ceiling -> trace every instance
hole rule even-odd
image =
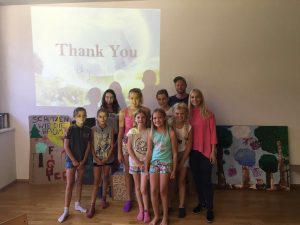
[[[9,5],[18,5],[35,4],[45,4],[62,3],[68,3],[85,2],[102,2],[117,1],[115,0],[0,0],[0,6]],[[123,0],[117,0],[120,1],[125,1]]]

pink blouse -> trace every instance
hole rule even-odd
[[[190,123],[193,129],[193,150],[199,151],[200,152],[209,159],[212,149],[212,144],[217,144],[216,126],[215,117],[213,113],[210,113],[210,115],[207,119],[202,117],[201,112],[199,108],[196,108],[191,111]]]

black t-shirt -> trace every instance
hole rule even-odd
[[[88,127],[87,126],[79,127],[75,124],[76,125],[71,125],[68,129],[68,130],[65,136],[65,139],[69,139],[69,148],[70,148],[73,155],[77,161],[82,161],[84,157],[85,152],[88,145],[88,143],[91,139],[91,129]],[[66,155],[66,159],[69,160],[71,159]]]
[[[172,95],[174,96],[169,97],[169,105],[172,106],[176,104],[176,103],[180,103],[182,102],[188,105],[188,102],[189,96],[188,94],[185,98],[181,99],[177,98],[176,95]]]

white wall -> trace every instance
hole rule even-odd
[[[209,106],[215,112],[218,124],[253,125],[287,125],[289,128],[290,164],[300,164],[300,152],[296,149],[300,148],[300,121],[298,117],[300,110],[300,97],[299,80],[300,66],[299,62],[300,54],[300,2],[296,0],[244,0],[211,1],[203,0],[149,0],[141,1],[71,4],[67,6],[98,7],[155,8],[161,8],[161,80],[170,93],[174,93],[172,78],[179,74],[187,77],[189,89],[196,87],[202,89]],[[12,123],[16,130],[17,179],[29,179],[29,145],[28,114],[71,114],[72,108],[58,108],[36,107],[35,102],[32,66],[32,50],[29,6],[2,6],[0,13],[1,18],[0,55],[0,73],[2,77],[0,88],[1,97],[0,110],[9,112],[12,116]],[[292,171],[292,183],[300,184],[300,171]]]
[[[1,167],[0,174],[0,189],[15,181],[16,179],[16,165],[15,148],[14,129],[10,128],[6,128],[8,129],[0,129],[0,144],[1,148],[0,155],[0,163]]]

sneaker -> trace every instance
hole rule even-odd
[[[107,200],[101,200],[100,205],[102,209],[103,209],[107,208],[109,204],[107,204],[109,203],[105,201]]]
[[[144,211],[144,223],[149,223],[150,221],[150,215],[148,211]]]
[[[193,209],[193,213],[195,214],[199,214],[202,210],[202,206],[203,205],[199,204]]]
[[[139,210],[139,212],[137,216],[137,220],[139,221],[143,221],[144,219],[144,211],[143,210]]]
[[[125,212],[129,212],[131,210],[132,206],[132,202],[129,200],[130,201],[126,201],[123,207],[123,211]]]
[[[95,207],[91,206],[87,211],[86,216],[88,218],[92,218],[94,216],[95,212]]]
[[[185,208],[179,208],[178,213],[178,218],[183,218],[187,215],[186,214]]]
[[[214,219],[214,214],[212,210],[207,210],[207,216],[206,214],[207,221],[208,223],[212,223]]]

